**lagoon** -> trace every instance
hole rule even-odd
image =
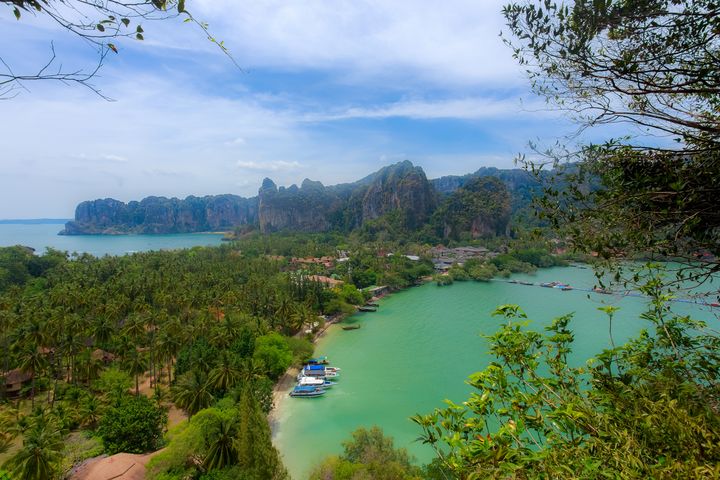
[[[217,245],[221,244],[223,235],[211,233],[181,234],[127,235],[85,235],[63,236],[56,234],[63,228],[63,224],[58,223],[29,224],[25,223],[0,223],[0,247],[19,245],[24,245],[34,248],[39,255],[49,247],[63,251],[91,254],[95,256],[114,255],[122,255],[130,253],[155,250],[166,250]]]
[[[294,480],[305,479],[313,465],[327,455],[342,452],[342,444],[357,427],[378,425],[394,438],[397,446],[406,447],[422,464],[432,460],[432,450],[416,441],[421,431],[408,419],[415,413],[430,413],[435,407],[442,407],[445,397],[460,403],[467,398],[472,388],[464,383],[468,376],[489,364],[488,345],[479,335],[493,333],[502,320],[490,314],[499,305],[509,303],[520,304],[531,320],[530,328],[541,329],[557,316],[574,312],[574,320],[570,323],[576,334],[572,361],[579,365],[609,345],[607,317],[597,308],[609,304],[621,307],[612,324],[615,343],[621,343],[649,325],[638,317],[646,309],[643,298],[596,294],[576,290],[568,291],[494,281],[489,283],[457,282],[451,286],[439,287],[432,283],[399,292],[382,299],[377,312],[358,314],[345,321],[360,323],[362,329],[345,331],[335,324],[317,344],[316,353],[328,355],[333,365],[342,367],[340,382],[323,397],[312,399],[283,397],[275,411],[274,440]],[[572,267],[542,269],[534,275],[515,275],[514,279],[536,282],[561,281],[582,288],[592,288],[596,281],[591,270]],[[717,315],[720,309],[675,302],[673,310],[718,325]]]

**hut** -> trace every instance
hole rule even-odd
[[[23,388],[24,387],[29,384],[32,379],[32,375],[19,369],[15,369],[4,373],[2,376],[4,380],[4,393],[7,397],[14,398],[19,397]]]

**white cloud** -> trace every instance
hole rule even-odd
[[[208,21],[214,34],[224,40],[238,62],[249,69],[270,68],[281,70],[313,69],[331,71],[346,81],[353,83],[373,81],[384,83],[384,88],[405,88],[425,82],[441,86],[486,85],[506,86],[523,82],[521,70],[511,56],[511,52],[498,35],[505,25],[501,12],[506,0],[449,0],[442,2],[431,0],[358,1],[354,0],[261,0],[253,2],[238,2],[234,0],[197,0],[193,5],[195,15]]]
[[[246,143],[245,139],[241,137],[238,137],[234,139],[226,142],[225,143],[226,146],[233,146],[242,145]]]
[[[388,104],[368,107],[351,107],[337,113],[319,114],[311,114],[306,118],[311,121],[328,120],[337,120],[359,118],[376,119],[398,117],[417,119],[462,119],[467,120],[497,118],[511,118],[520,115],[530,116],[549,115],[554,113],[545,110],[544,106],[534,101],[532,105],[523,105],[518,98],[509,98],[501,99],[489,97],[481,98],[463,98],[440,100],[405,100]]]
[[[236,164],[240,169],[264,172],[276,172],[281,171],[296,170],[300,168],[301,164],[296,161],[284,161],[280,160],[265,162],[247,161],[239,160]]]

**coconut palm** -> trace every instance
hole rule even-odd
[[[36,381],[38,375],[41,375],[47,367],[47,360],[45,356],[37,345],[33,343],[26,343],[20,352],[20,368],[22,371],[31,375],[31,396],[32,406],[34,409],[35,403]]]
[[[223,350],[221,356],[220,360],[217,365],[210,372],[208,378],[209,383],[216,389],[227,392],[229,390],[237,384],[241,377],[241,371],[237,368],[235,359],[229,354],[227,350]]]
[[[223,419],[218,426],[218,430],[210,436],[211,442],[206,455],[203,461],[203,467],[207,470],[220,469],[229,466],[237,464],[238,460],[237,439],[237,423],[230,419]]]
[[[134,376],[135,380],[135,395],[139,396],[139,379],[140,375],[144,374],[147,369],[147,362],[145,354],[136,348],[131,348],[127,355],[124,362],[124,366],[128,373]]]
[[[88,396],[84,398],[80,407],[81,423],[82,425],[93,429],[97,424],[101,417],[102,404],[96,396]]]
[[[210,406],[214,399],[209,387],[208,381],[195,371],[191,371],[180,376],[176,385],[172,387],[171,392],[174,401],[177,406],[187,412],[190,417],[201,410]]]
[[[62,452],[64,447],[62,432],[53,420],[42,417],[35,421],[31,428],[24,433],[23,444],[22,448],[3,465],[10,470],[11,478],[18,480],[46,480],[54,478],[59,463],[62,459]]]

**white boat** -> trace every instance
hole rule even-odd
[[[312,386],[329,388],[336,384],[332,382],[323,378],[315,377],[303,377],[298,380],[298,385],[303,386]]]

